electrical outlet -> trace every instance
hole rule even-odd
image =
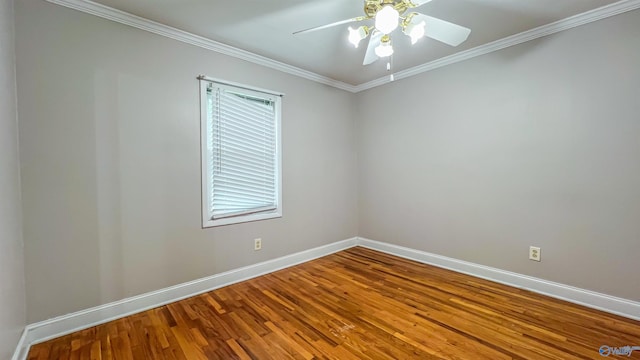
[[[535,261],[541,261],[541,251],[540,247],[538,247],[530,246],[529,253],[529,259]]]
[[[254,240],[254,251],[261,250],[262,246],[262,242],[261,238],[257,238],[255,239]]]

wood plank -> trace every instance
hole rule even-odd
[[[598,351],[601,346],[640,346],[640,322],[565,302],[522,290],[362,248],[356,247],[296,266],[32,346],[28,360],[64,359],[177,359],[450,359],[602,359]],[[627,358],[640,359],[639,350]]]

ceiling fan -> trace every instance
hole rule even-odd
[[[431,1],[432,0],[364,0],[364,11],[365,15],[344,20],[295,32],[294,34],[300,34],[324,29],[344,24],[374,19],[374,24],[370,26],[364,25],[357,28],[349,27],[348,40],[357,48],[361,40],[369,36],[369,41],[364,59],[363,65],[371,64],[378,59],[391,56],[394,51],[392,46],[390,34],[399,27],[405,35],[410,37],[412,45],[424,36],[429,37],[452,46],[457,46],[467,39],[472,30],[449,22],[416,12],[406,12],[410,9],[414,9]]]

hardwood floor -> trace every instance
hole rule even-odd
[[[59,359],[386,359],[604,359],[599,353],[600,346],[640,346],[640,322],[630,320],[517,289],[358,247],[293,267],[33,346],[29,355],[30,360]],[[640,351],[635,351],[630,358],[640,358]],[[624,358],[612,355],[608,358]]]

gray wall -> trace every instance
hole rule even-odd
[[[20,0],[16,5],[17,63],[24,218],[28,321],[33,322],[319,246],[357,235],[357,195],[352,94],[115,23],[38,0]],[[199,99],[196,76],[202,74],[283,92],[283,217],[278,219],[201,230],[200,204]],[[253,238],[263,238],[263,250],[253,251]]]
[[[366,237],[640,301],[640,96],[640,47],[639,36],[640,10],[631,12],[373,89],[358,96],[358,130],[360,235]],[[527,260],[529,244],[542,247],[542,263]]]
[[[0,359],[9,359],[16,348],[17,343],[25,324],[25,294],[23,253],[21,227],[20,185],[20,177],[18,155],[18,138],[16,104],[16,87],[15,66],[13,0],[0,0]]]

